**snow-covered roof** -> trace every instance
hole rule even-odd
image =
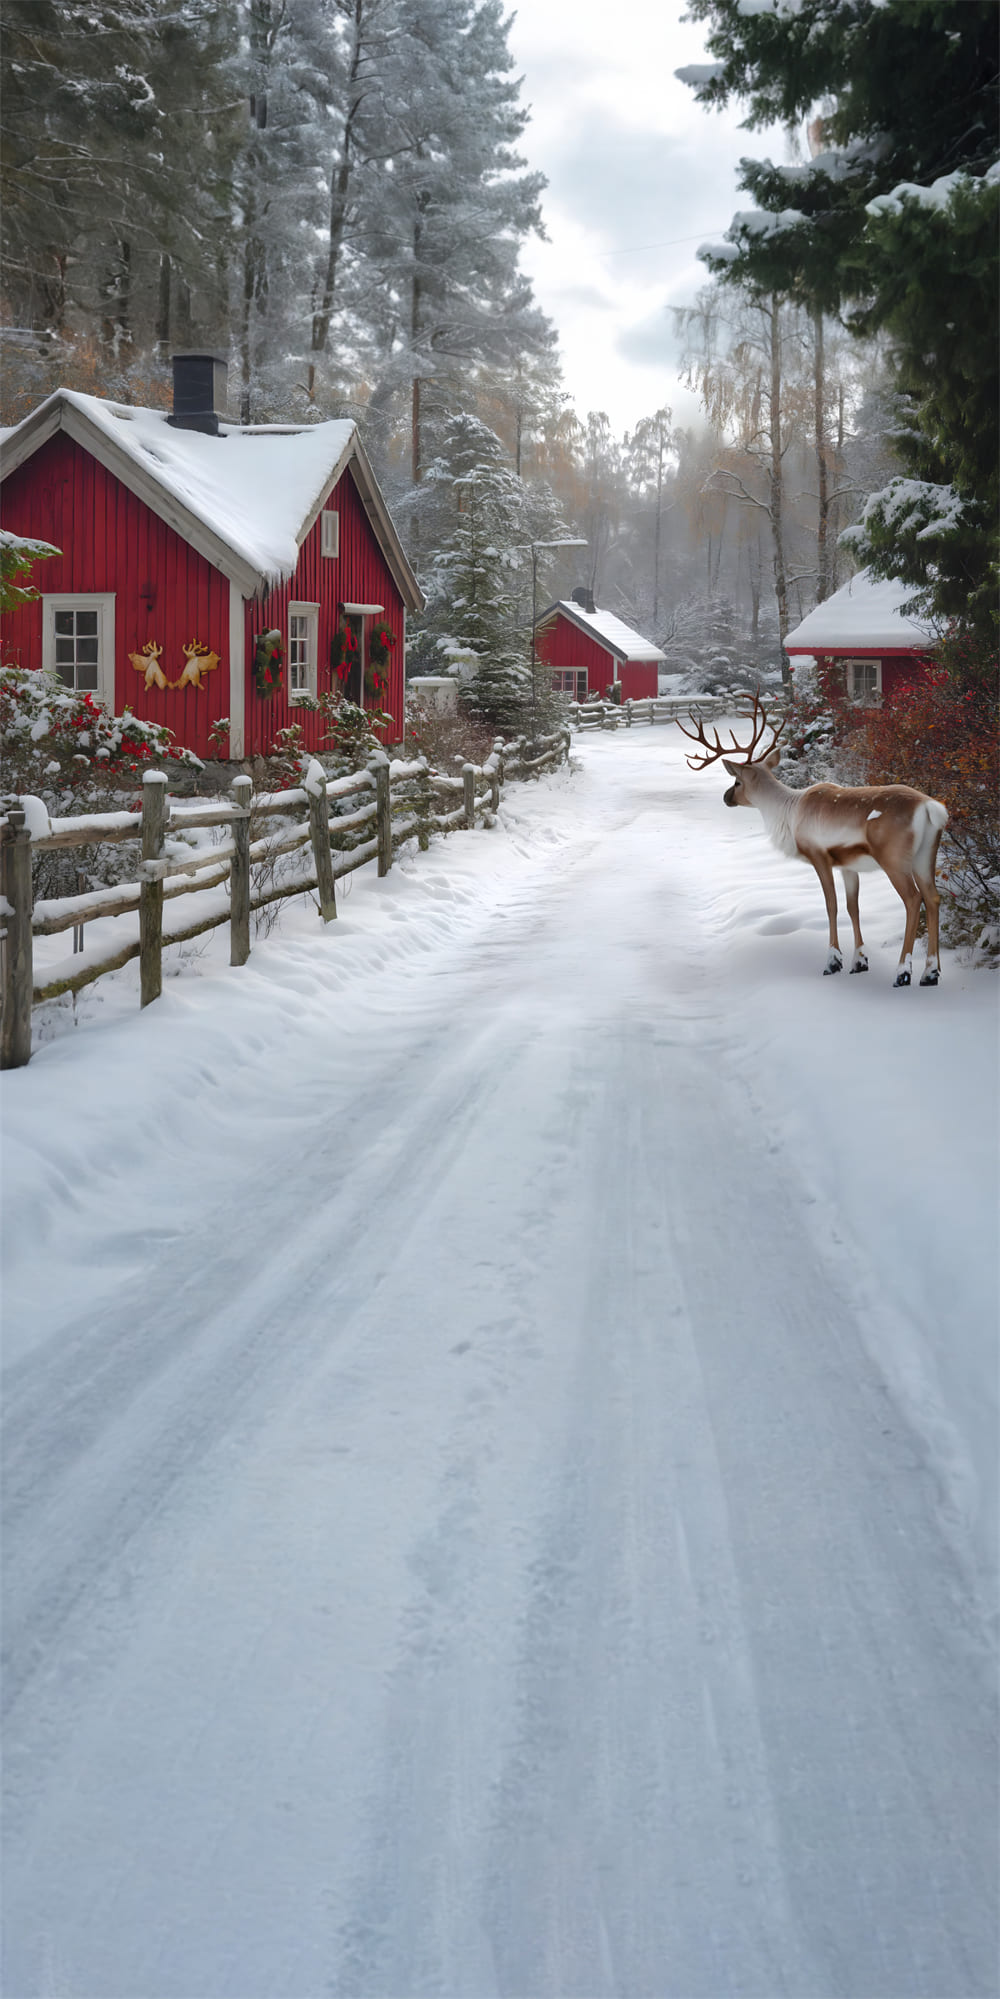
[[[558,612],[562,613],[616,657],[624,662],[656,662],[666,659],[663,651],[634,631],[612,613],[603,610],[587,611],[574,600],[561,600],[544,615],[543,622]]]
[[[905,615],[899,607],[913,597],[913,587],[894,579],[876,579],[864,570],[812,611],[785,638],[785,650],[790,653],[880,652],[925,650],[933,639],[928,629],[911,616]]]
[[[170,425],[165,411],[127,405],[71,390],[59,390],[6,436],[2,468],[9,473],[60,427],[82,444],[157,513],[249,593],[292,575],[300,548],[329,493],[350,461],[391,570],[410,609],[423,602],[352,422],[343,420],[300,426],[242,426],[221,422],[218,437]]]

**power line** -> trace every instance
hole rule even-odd
[[[602,261],[608,258],[625,254],[636,254],[661,248],[678,246],[688,242],[704,240],[708,236],[721,233],[722,229],[729,225],[720,225],[715,229],[710,227],[702,230],[693,235],[640,246],[626,246],[604,253],[596,253],[597,260]]]

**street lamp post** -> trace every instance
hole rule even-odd
[[[531,656],[532,726],[533,736],[537,736],[537,708],[536,685],[537,659],[536,636],[537,612],[537,567],[539,550],[588,547],[586,539],[575,537],[569,537],[555,540],[532,542],[530,546],[532,562],[532,599]]]

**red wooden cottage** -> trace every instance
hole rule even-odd
[[[913,587],[896,580],[879,580],[864,570],[814,609],[785,638],[785,649],[791,657],[814,657],[819,663],[836,664],[843,670],[847,696],[862,706],[876,706],[891,702],[898,687],[921,676],[927,667],[931,636],[917,620],[903,613],[901,606],[913,596]]]
[[[645,698],[658,693],[658,669],[666,654],[609,612],[596,609],[593,596],[583,588],[574,591],[572,598],[552,605],[540,618],[536,627],[536,656],[552,669],[552,688],[582,702],[589,695],[603,695],[610,686],[619,685],[622,700]]]
[[[225,395],[225,363],[217,354],[174,357],[174,412],[132,407],[61,389],[2,439],[3,525],[20,535],[49,542],[62,552],[34,571],[41,598],[3,619],[4,654],[26,666],[47,665],[70,687],[92,691],[108,708],[169,725],[179,743],[205,755],[212,725],[227,717],[230,758],[267,753],[281,727],[299,722],[306,747],[318,748],[324,721],[309,705],[340,682],[350,699],[393,716],[386,739],[402,737],[405,619],[424,602],[352,421],[241,427],[219,415]]]

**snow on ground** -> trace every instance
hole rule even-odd
[[[824,980],[825,918],[816,879],[771,850],[754,815],[724,811],[719,777],[688,772],[676,732],[660,728],[580,741],[571,770],[507,792],[499,827],[442,841],[379,881],[365,869],[326,931],[305,902],[234,972],[225,935],[176,950],[162,1001],[139,1014],[135,966],[46,1013],[31,1067],[5,1077],[4,1994],[106,1999],[312,1999],[312,1995],[696,1999],[967,1999],[996,1992],[997,987],[947,954],[939,989],[892,990],[902,910],[880,876],[861,883],[871,974]]]

